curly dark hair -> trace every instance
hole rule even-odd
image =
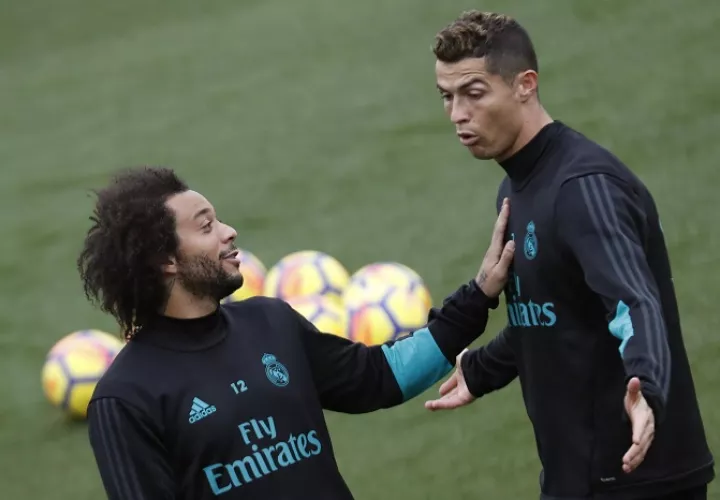
[[[518,73],[530,69],[539,72],[537,55],[528,32],[512,17],[497,13],[470,10],[462,13],[459,17],[436,34],[432,50],[437,59],[443,62],[453,63],[469,57],[486,58],[488,71],[497,74],[509,81]]]
[[[107,187],[95,192],[97,201],[91,218],[92,225],[88,231],[77,263],[86,297],[115,318],[121,327],[123,336],[127,339],[166,303],[167,293],[161,266],[176,252],[178,245],[175,217],[165,204],[168,197],[188,190],[186,183],[178,177],[172,169],[164,167],[141,167],[123,171],[116,175]]]

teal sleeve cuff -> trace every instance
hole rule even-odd
[[[404,401],[411,399],[425,391],[449,373],[453,367],[448,361],[437,344],[429,329],[423,328],[415,332],[410,336],[390,344],[382,346],[383,353],[402,392]]]

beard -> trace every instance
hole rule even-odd
[[[183,288],[199,299],[209,298],[218,302],[230,295],[242,286],[244,281],[242,274],[230,274],[223,267],[223,262],[212,259],[205,255],[199,255],[179,259],[177,279]]]

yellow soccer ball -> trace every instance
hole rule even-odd
[[[344,307],[328,297],[318,296],[309,296],[287,300],[288,304],[317,328],[320,332],[332,334],[342,337],[347,338],[347,311]]]
[[[223,299],[222,303],[240,301],[252,297],[263,295],[265,281],[267,270],[263,262],[255,254],[240,248],[238,257],[241,261],[239,269],[243,277],[243,285],[230,296]]]
[[[378,287],[391,286],[407,290],[411,294],[416,295],[418,300],[422,302],[428,311],[432,306],[432,298],[429,290],[418,273],[406,265],[395,262],[375,262],[362,267],[351,276],[350,281],[343,294],[343,300],[347,307],[352,307],[364,301],[369,290],[377,289]]]
[[[87,415],[87,407],[97,384],[124,345],[120,339],[114,339],[115,343],[102,341],[98,343],[92,335],[87,335],[83,340],[81,335],[71,340],[55,346],[48,355],[42,370],[41,378],[44,395],[51,405],[60,409],[68,416],[74,419],[85,419]]]
[[[421,295],[410,292],[406,288],[383,284],[375,284],[365,288],[362,298],[347,307],[348,313],[348,337],[354,341],[361,342],[367,345],[378,345],[390,340],[397,340],[427,325],[429,308]]]
[[[101,330],[95,329],[87,329],[85,330],[79,330],[66,335],[56,342],[48,352],[46,357],[49,358],[73,348],[100,349],[114,357],[124,345],[124,340],[117,336]]]
[[[316,296],[324,296],[334,301],[338,304],[342,304],[342,294],[350,279],[348,271],[337,259],[323,252],[306,250],[292,253],[284,257],[268,271],[265,282],[264,292],[266,296],[279,298],[286,301],[303,297]]]

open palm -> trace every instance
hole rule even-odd
[[[441,396],[439,399],[427,401],[424,406],[431,411],[447,409],[452,409],[469,404],[477,398],[471,394],[468,388],[462,371],[461,364],[462,356],[469,350],[465,349],[456,357],[456,369],[452,376],[440,386],[439,392]]]
[[[633,377],[629,382],[627,386],[627,391],[624,400],[624,406],[632,425],[632,445],[623,458],[623,470],[627,473],[631,472],[637,468],[644,460],[647,453],[654,439],[655,431],[655,418],[652,410],[642,394],[641,387],[641,382],[639,378]]]

